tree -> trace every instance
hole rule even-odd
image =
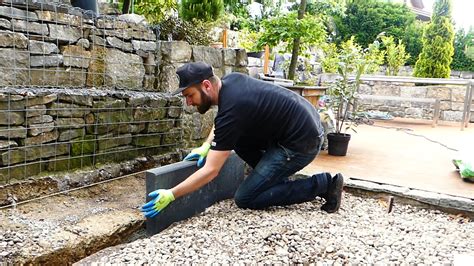
[[[423,46],[422,41],[423,31],[427,24],[426,22],[419,21],[415,21],[406,28],[405,35],[403,38],[403,43],[405,44],[406,50],[411,56],[407,59],[407,65],[415,65]]]
[[[133,11],[145,17],[148,23],[153,24],[157,24],[162,21],[166,19],[177,9],[177,5],[175,0],[135,0]],[[123,0],[122,13],[125,14],[129,13],[132,10],[130,10],[132,2],[131,0]]]
[[[392,36],[382,36],[381,38],[386,50],[387,73],[387,74],[394,76],[398,75],[400,67],[404,65],[406,61],[410,56],[406,53],[404,44],[399,39],[398,44],[396,44]]]
[[[220,17],[224,9],[224,0],[182,0],[180,13],[184,20],[190,21],[194,19],[205,21],[214,21]]]
[[[308,49],[312,45],[317,45],[326,40],[326,33],[321,18],[313,15],[307,15],[300,19],[298,18],[298,14],[294,12],[290,12],[284,15],[280,15],[276,17],[262,21],[263,30],[258,41],[258,47],[261,48],[267,44],[271,47],[275,47],[282,42],[282,43],[286,44],[284,52],[296,51],[299,54]],[[294,40],[299,38],[299,45],[295,48]]]
[[[474,59],[469,58],[466,53],[466,48],[474,46],[474,29],[470,27],[470,30],[466,33],[462,28],[455,33],[454,49],[454,53],[453,60],[451,64],[451,68],[456,70],[463,71],[474,71]]]
[[[453,59],[454,49],[453,45],[454,37],[453,25],[451,19],[451,0],[436,0],[433,13],[432,20],[426,28],[423,37],[423,47],[415,66],[414,76],[419,77],[448,78],[450,75],[450,65]]]
[[[296,66],[298,58],[300,47],[301,36],[296,36],[293,40],[292,56],[291,59],[288,74],[288,79],[293,80],[295,75],[296,70]],[[306,7],[306,0],[301,0],[300,5],[298,12],[298,20],[302,20],[303,19]]]
[[[405,5],[401,4],[371,0],[354,0],[348,2],[345,16],[335,15],[335,21],[339,36],[337,40],[338,43],[349,39],[354,36],[357,43],[365,47],[372,43],[380,33],[385,32],[387,35],[392,36],[397,40],[403,39],[407,26],[412,24],[416,17]]]

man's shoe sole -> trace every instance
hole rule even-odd
[[[327,212],[328,213],[333,213],[338,211],[340,207],[342,199],[342,195],[343,187],[344,182],[342,174],[338,173],[337,175],[336,173],[337,178],[336,182],[336,186],[335,188],[338,193],[337,196],[337,203],[335,208],[333,209],[327,209],[327,203],[323,204],[321,208],[323,210]]]

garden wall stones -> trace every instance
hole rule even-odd
[[[366,81],[360,85],[358,93],[370,95],[393,96],[412,98],[432,98],[440,100],[440,119],[446,121],[461,121],[464,108],[464,102],[466,90],[466,86],[448,85],[439,85],[417,86],[411,83],[384,82]],[[434,109],[433,104],[428,103],[392,101],[388,101],[364,99],[357,101],[358,111],[374,111],[387,112],[396,117],[401,117],[423,119],[432,119],[434,114]],[[337,74],[324,74],[319,76],[321,85],[329,86],[337,80]],[[474,103],[471,108],[471,122],[474,122]]]
[[[145,154],[170,152],[178,147],[187,148],[199,144],[206,138],[212,127],[215,109],[202,116],[192,107],[183,108],[183,99],[168,94],[177,88],[179,82],[175,72],[178,67],[187,62],[202,60],[212,65],[218,77],[234,71],[247,73],[247,57],[244,49],[218,49],[201,46],[193,46],[181,41],[161,41],[157,39],[155,28],[149,27],[141,16],[131,15],[93,17],[90,13],[71,7],[68,0],[3,0],[0,4],[0,185],[51,172],[85,167],[112,160],[116,162]]]
[[[409,98],[432,98],[441,100],[441,112],[440,119],[447,121],[461,121],[462,117],[466,88],[465,86],[445,85],[417,86],[404,83],[372,82],[365,82],[361,87],[360,93],[364,94],[375,95],[397,96]],[[365,100],[358,100],[358,105],[361,110],[375,110],[383,112],[387,112],[396,117],[432,119],[434,114],[434,108],[432,104],[426,103],[391,101],[385,101]]]
[[[176,98],[162,93],[115,91],[64,89],[22,89],[2,88],[0,92],[0,159],[0,186],[12,180],[21,180],[47,171],[62,171],[109,161],[121,161],[141,156],[165,153],[181,147],[182,129],[174,126],[180,121],[181,116],[182,102]]]

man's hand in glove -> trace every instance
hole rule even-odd
[[[171,190],[161,189],[152,192],[147,195],[150,197],[154,197],[152,200],[142,206],[141,210],[144,214],[146,217],[151,218],[155,216],[162,210],[171,202],[175,200],[175,198]]]
[[[210,148],[210,144],[206,142],[204,142],[201,147],[196,148],[191,151],[184,159],[185,160],[191,161],[194,160],[198,160],[197,162],[197,166],[200,167],[202,167],[205,163],[206,157],[208,153]]]

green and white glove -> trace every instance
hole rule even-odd
[[[175,200],[175,198],[171,190],[164,189],[160,189],[152,192],[147,195],[150,197],[154,197],[153,199],[142,206],[141,211],[144,213],[145,217],[151,218],[157,215],[162,210],[166,207],[168,206],[168,204]]]
[[[195,148],[183,159],[188,161],[197,160],[197,165],[198,167],[202,167],[205,163],[206,157],[209,151],[211,146],[209,143],[205,142],[204,142],[201,147]]]

